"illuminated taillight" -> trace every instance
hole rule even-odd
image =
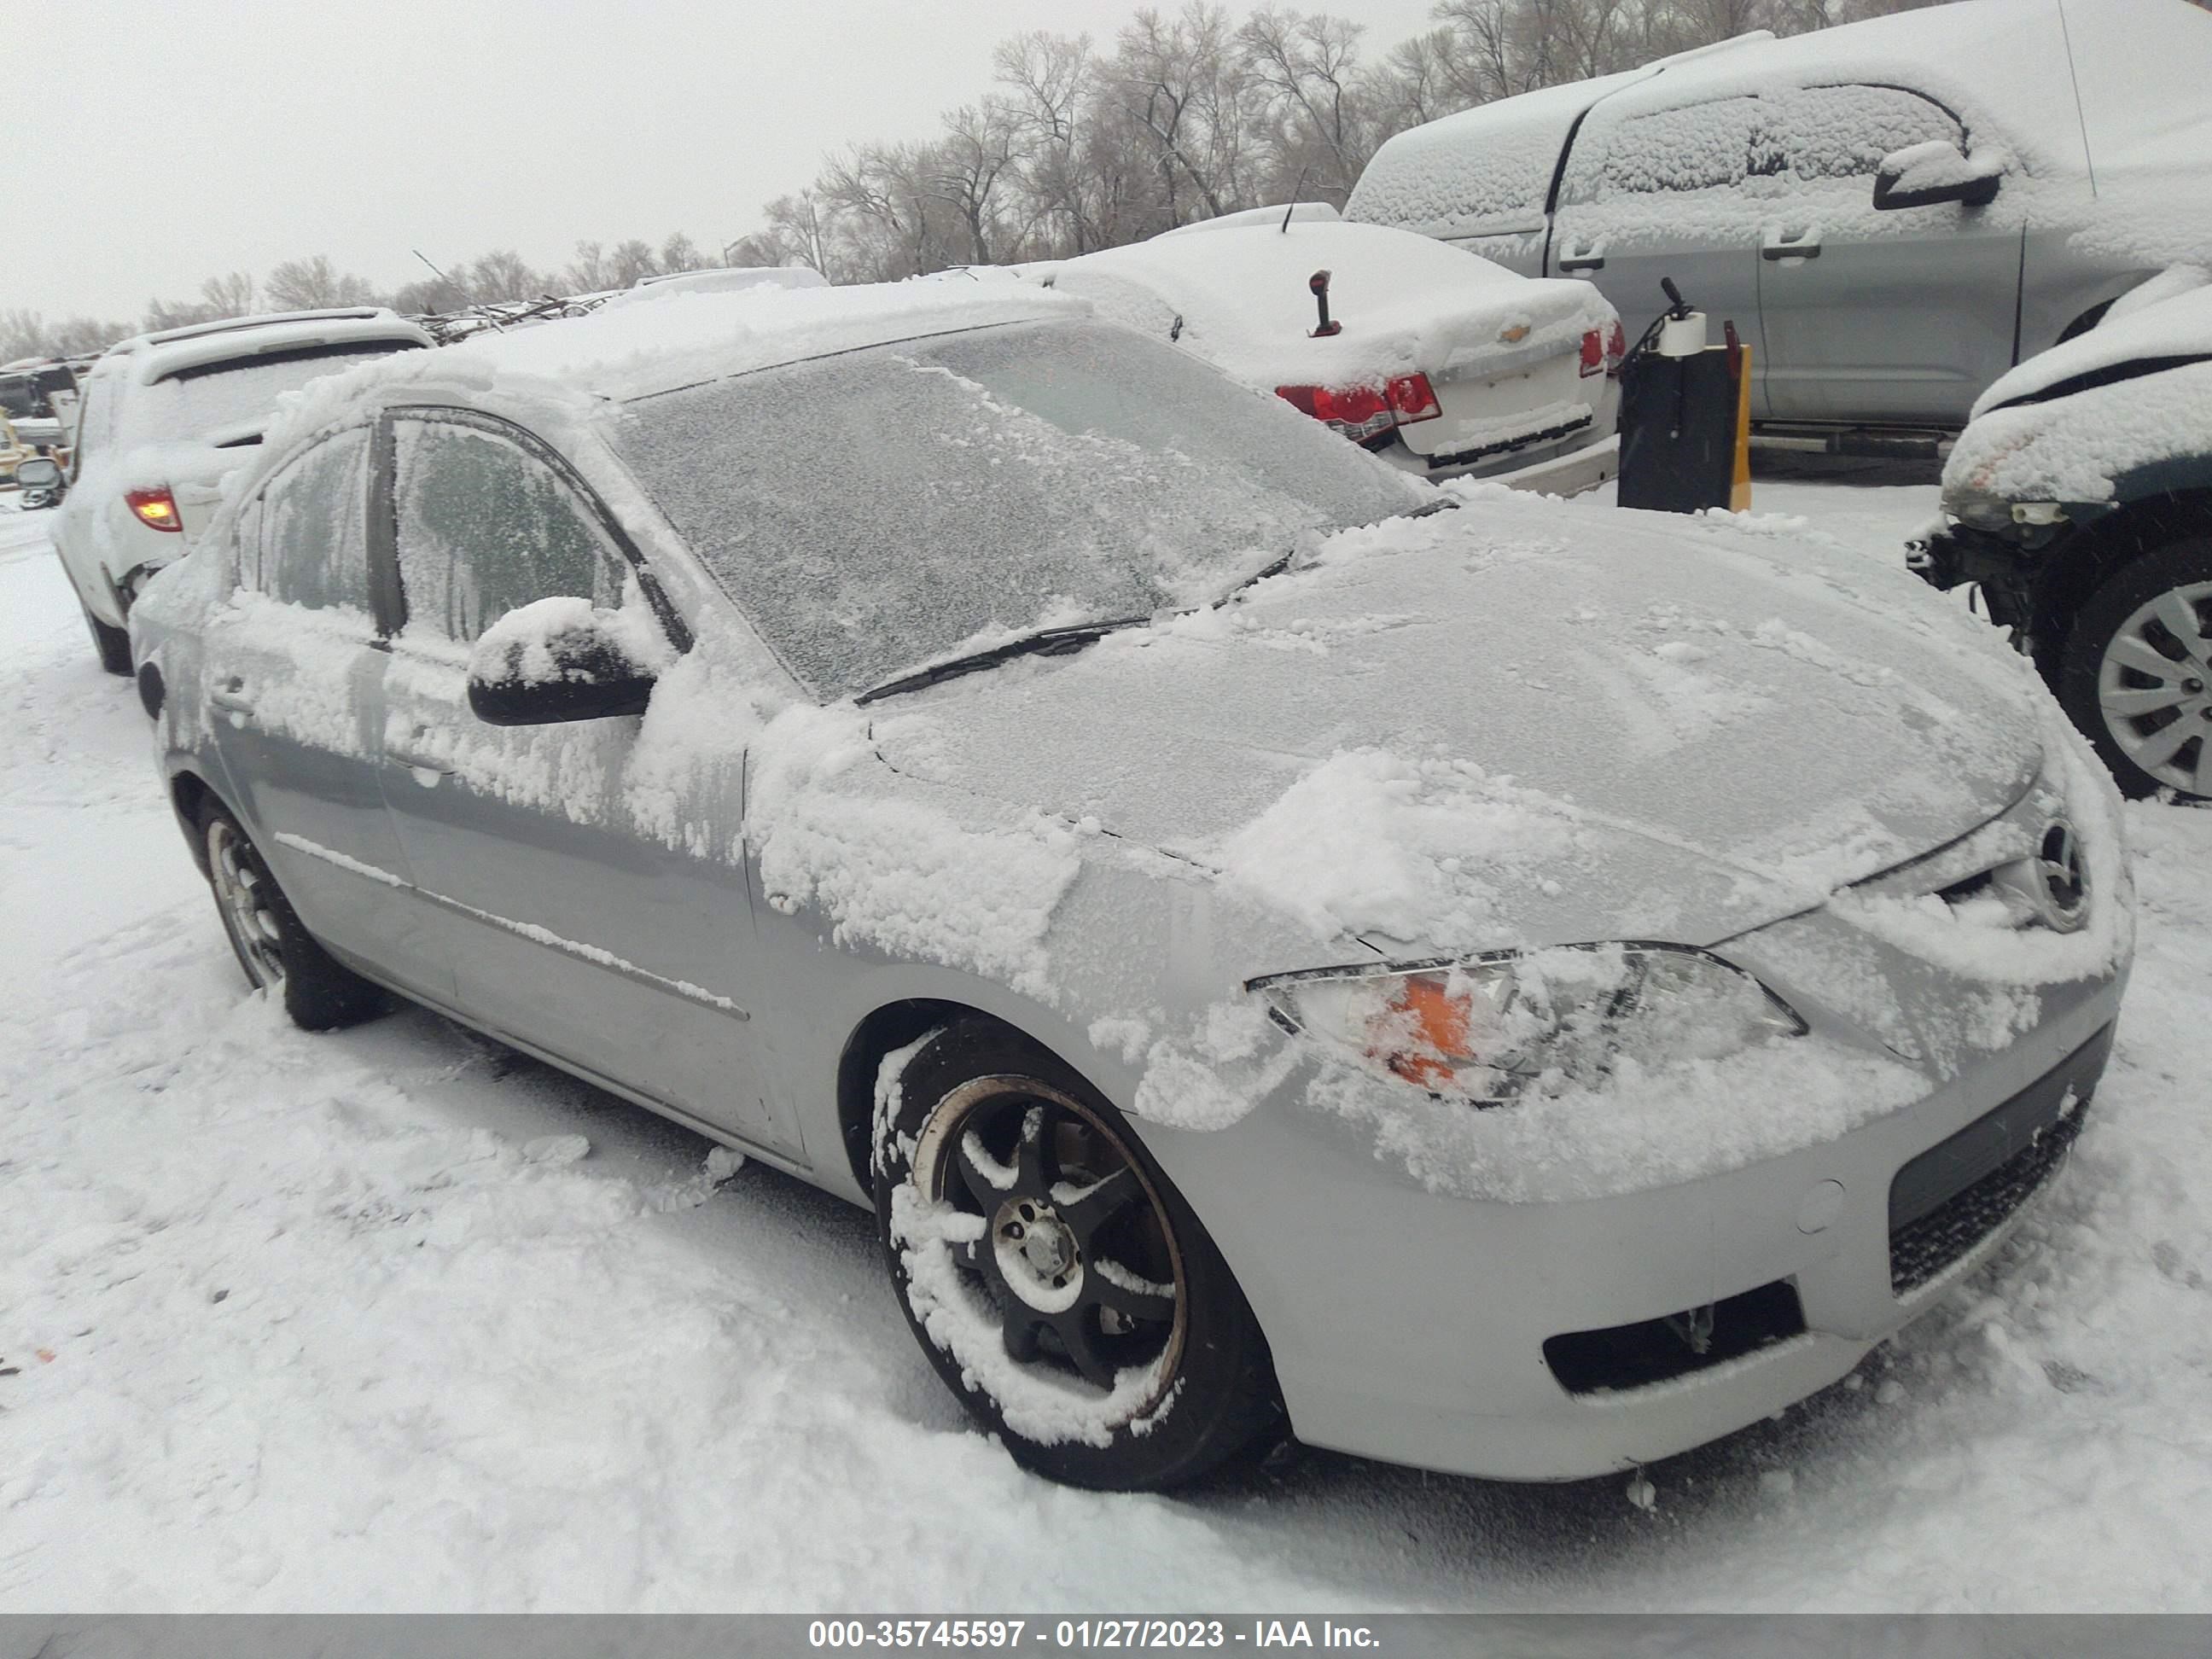
[[[137,489],[126,492],[125,501],[130,509],[142,523],[155,530],[167,532],[180,532],[181,526],[178,508],[170,490],[165,487],[151,489]]]
[[[1579,374],[1584,378],[1606,372],[1606,344],[1603,331],[1597,330],[1584,331],[1580,343]]]
[[[1619,378],[1626,353],[1626,343],[1623,325],[1617,318],[1612,324],[1607,336],[1606,347],[1606,372],[1609,378]]]
[[[1423,374],[1393,378],[1381,389],[1361,386],[1345,388],[1304,386],[1279,386],[1277,394],[1292,405],[1356,441],[1369,442],[1390,432],[1398,425],[1437,417],[1442,413],[1431,384]]]

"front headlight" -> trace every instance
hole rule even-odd
[[[2012,501],[1974,489],[1956,488],[1946,491],[1942,504],[1943,512],[1952,519],[1972,528],[1993,532],[2007,531],[2013,526]]]
[[[1649,1069],[1686,1060],[1717,1059],[1765,1041],[1804,1034],[1806,1023],[1756,979],[1700,951],[1655,944],[1602,944],[1407,965],[1312,970],[1253,981],[1279,1024],[1333,1042],[1368,1063],[1437,1095],[1498,1105],[1524,1094],[1596,1084],[1625,1060]]]

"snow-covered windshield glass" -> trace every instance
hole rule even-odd
[[[131,445],[232,436],[235,428],[258,429],[273,412],[277,397],[361,362],[387,356],[413,342],[363,342],[286,352],[275,357],[245,357],[190,368],[149,385],[132,388],[125,402],[126,440]]]
[[[852,694],[946,653],[1041,628],[1146,615],[1216,599],[1292,549],[1303,535],[1372,521],[1425,504],[1429,494],[1282,403],[1241,387],[1172,348],[1104,324],[1024,324],[883,346],[656,394],[627,404],[615,443],[656,503],[797,677],[826,700]]]

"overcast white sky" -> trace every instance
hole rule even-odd
[[[13,0],[1,10],[11,108],[0,249],[0,307],[132,319],[152,297],[191,298],[204,276],[319,252],[386,287],[420,275],[410,246],[442,263],[510,246],[534,265],[563,263],[579,238],[661,240],[678,228],[716,246],[755,228],[761,202],[810,181],[824,151],[854,140],[925,137],[939,111],[987,90],[989,47],[1001,37],[1036,28],[1109,39],[1135,9],[1133,0],[630,0],[625,4],[470,4],[467,0],[317,0],[284,4],[128,0],[50,5]],[[1427,26],[1428,0],[1346,0],[1329,9],[1367,24],[1373,53]]]

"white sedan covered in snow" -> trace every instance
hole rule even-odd
[[[1986,1257],[2062,1161],[2104,1066],[2132,951],[2132,898],[2110,784],[2021,659],[1900,570],[1750,526],[1571,510],[1499,489],[1449,504],[1308,421],[1065,297],[1004,284],[711,295],[388,359],[314,388],[251,464],[200,549],[150,586],[132,619],[166,787],[247,975],[312,1027],[361,1017],[397,990],[875,1210],[893,1291],[945,1383],[1029,1467],[1094,1486],[1165,1486],[1289,1432],[1370,1456],[1499,1478],[1571,1478],[1652,1461],[1756,1420],[1833,1381]]]
[[[125,617],[137,593],[152,574],[182,555],[214,507],[220,478],[251,456],[282,397],[316,378],[369,359],[433,344],[423,329],[385,308],[368,307],[234,318],[133,337],[100,357],[87,378],[71,467],[52,533],[104,668],[118,674],[130,672]]]
[[[1249,385],[1275,394],[1397,466],[1430,478],[1486,477],[1549,494],[1574,494],[1609,479],[1618,469],[1619,375],[1626,343],[1616,313],[1592,286],[1577,280],[1532,279],[1431,239],[1384,227],[1345,223],[1322,203],[1241,212],[1036,270],[1049,286],[1090,300],[1103,314],[1189,350]]]

